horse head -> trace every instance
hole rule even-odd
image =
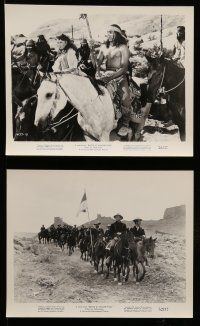
[[[38,101],[35,114],[35,119],[34,123],[37,128],[43,131],[44,131],[48,124],[49,118],[52,120],[56,117],[61,110],[66,106],[67,102],[67,98],[63,91],[62,90],[57,84],[57,80],[52,78],[52,76],[48,77],[49,78],[44,79],[41,84],[37,92],[38,100]]]
[[[155,243],[157,239],[157,238],[154,239],[152,237],[144,239],[144,244],[146,248],[146,250],[149,254],[150,258],[154,258]]]

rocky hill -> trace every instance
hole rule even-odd
[[[160,29],[160,15],[134,15],[134,12],[129,15],[90,15],[88,16],[92,32],[93,38],[96,40],[102,41],[105,37],[105,33],[106,29],[109,25],[114,23],[120,25],[121,28],[126,30],[127,34],[129,38],[134,38],[134,36],[140,37],[145,35],[149,36],[151,34],[155,40]],[[70,18],[64,19],[57,19],[49,22],[40,26],[28,36],[34,38],[40,34],[44,34],[46,38],[50,39],[62,33],[69,34],[67,35],[72,36],[72,25],[73,27],[73,36],[75,40],[84,37],[88,37],[88,33],[85,21],[79,19],[79,13],[77,13],[77,19],[71,19]],[[171,33],[171,29],[173,29],[179,25],[184,25],[184,16],[176,15],[163,15],[163,37],[170,36],[167,34]]]
[[[164,214],[162,219],[154,220],[143,220],[142,223],[147,235],[153,235],[157,233],[164,234],[171,234],[184,235],[185,231],[185,227],[186,209],[185,205],[182,205],[174,207],[168,208],[165,209]],[[116,220],[110,217],[101,216],[101,214],[97,214],[97,218],[89,223],[89,222],[85,223],[84,225],[88,228],[90,224],[92,225],[95,223],[101,223],[101,228],[105,229],[107,225],[112,223]],[[131,227],[135,224],[131,221],[127,221],[125,220],[122,222],[126,223],[127,227]]]

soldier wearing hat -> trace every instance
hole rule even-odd
[[[122,233],[126,232],[126,224],[124,223],[122,223],[123,216],[119,214],[115,214],[117,215],[114,215],[115,222],[111,224],[110,231],[111,237],[113,238],[118,232]]]
[[[145,232],[143,228],[141,227],[141,223],[142,219],[141,218],[137,218],[132,221],[136,224],[131,228],[130,229],[130,230],[136,239],[139,239],[145,237]]]
[[[75,46],[67,35],[63,34],[62,34],[58,36],[57,36],[59,51],[58,51],[56,60],[52,68],[54,72],[55,71],[63,71],[63,72],[67,71],[69,72],[74,70],[77,68],[78,62],[76,55],[76,52],[77,50]]]
[[[43,224],[42,227],[40,229],[41,232],[44,232],[45,228]]]
[[[106,247],[107,250],[111,250],[110,251],[111,256],[113,252],[113,249],[116,243],[121,236],[123,234],[126,232],[127,228],[125,223],[122,223],[123,216],[119,214],[115,214],[117,215],[114,215],[115,222],[111,224],[110,229],[110,235],[112,240],[108,242],[107,246]],[[110,255],[107,259],[107,263],[111,258],[111,257]]]
[[[104,232],[102,228],[100,228],[101,223],[100,222],[96,222],[95,224],[94,222],[94,227],[91,228],[91,232],[93,240],[93,243],[97,242],[95,241],[100,237],[98,236],[103,236],[104,234]]]

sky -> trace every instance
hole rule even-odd
[[[98,213],[104,216],[108,216],[112,217],[117,213],[122,214],[125,220],[131,220],[136,217],[140,217],[145,220],[162,218],[164,213],[165,208],[186,204],[187,200],[192,188],[192,173],[188,171],[72,171],[67,170],[61,171],[49,170],[8,170],[7,179],[7,213],[9,221],[12,223],[15,232],[38,232],[43,223],[46,227],[53,223],[55,215],[61,217],[66,223],[79,225],[88,221],[88,216],[84,213],[77,215],[82,197],[86,189],[89,216],[91,220],[96,218]]]

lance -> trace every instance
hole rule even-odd
[[[163,25],[162,24],[162,14],[161,16],[160,25],[161,23],[160,32],[160,45],[161,51],[163,51],[163,47],[162,34]]]
[[[100,71],[97,61],[96,53],[93,44],[91,47],[91,56],[93,60],[93,61],[95,64],[97,69],[97,73],[100,78]],[[90,39],[92,40],[92,36],[91,29],[89,24],[89,20],[88,19],[87,14],[81,14],[79,18],[80,19],[85,19],[87,26]]]

